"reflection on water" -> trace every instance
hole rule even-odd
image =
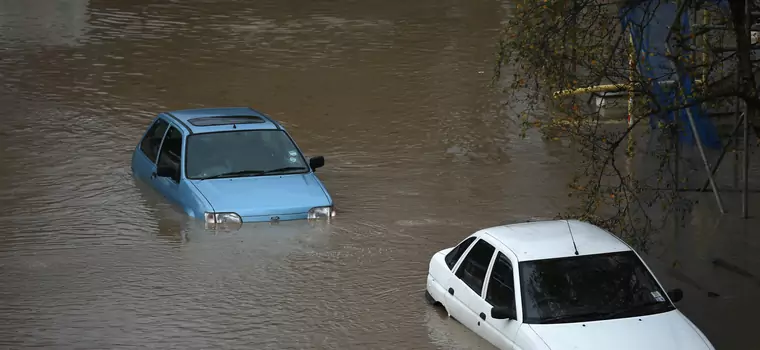
[[[5,49],[24,48],[36,51],[41,46],[75,46],[86,34],[89,0],[0,0],[0,42]]]
[[[498,97],[488,86],[494,46],[505,9],[499,1],[340,1],[201,1],[163,2],[146,0],[36,1],[0,1],[0,111],[0,337],[0,347],[109,348],[142,346],[164,348],[490,348],[443,313],[426,305],[422,296],[429,256],[479,228],[521,217],[551,217],[566,206],[565,185],[572,172],[567,148],[558,142],[546,143],[533,133],[524,141],[498,107]],[[296,223],[246,225],[238,232],[208,232],[131,177],[128,162],[139,137],[159,110],[234,105],[252,106],[283,122],[307,155],[326,155],[326,166],[318,171],[339,209],[335,222],[325,227]],[[749,309],[748,296],[757,290],[746,279],[702,263],[717,254],[746,269],[760,265],[748,252],[758,248],[748,231],[731,230],[715,234],[701,233],[681,251],[683,265],[699,267],[682,273],[722,296],[701,301],[698,287],[688,287],[683,307],[722,349],[745,342],[725,320],[736,318],[722,310]],[[708,245],[710,252],[688,253],[690,247]],[[672,262],[668,250],[652,259]]]

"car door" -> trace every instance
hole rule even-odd
[[[450,316],[458,320],[466,315],[467,311],[465,306],[458,298],[454,298],[452,293],[453,289],[451,279],[456,278],[455,274],[467,254],[472,248],[474,243],[478,237],[474,235],[467,238],[449,252],[445,257],[445,262],[450,271],[445,278],[440,279],[439,282],[444,290],[444,295],[442,303]]]
[[[156,162],[159,152],[161,144],[169,127],[170,123],[161,117],[157,117],[144,135],[133,155],[132,164],[132,169],[135,176],[145,181],[149,181],[151,176],[156,170]]]
[[[476,241],[459,264],[454,275],[449,279],[447,288],[446,301],[447,308],[452,316],[465,326],[473,331],[477,332],[481,320],[475,312],[470,306],[481,296],[489,264],[495,251],[494,246],[481,238]]]
[[[515,288],[517,275],[513,265],[513,260],[506,254],[504,250],[496,253],[489,271],[484,295],[474,300],[470,306],[480,317],[481,324],[478,334],[500,349],[519,349],[515,344],[517,333],[522,323],[520,300],[519,295]],[[514,308],[517,319],[496,319],[490,316],[492,307],[510,307]]]
[[[156,165],[156,169],[161,168],[169,168],[171,171],[169,176],[158,176],[157,172],[152,173],[151,176],[157,190],[174,203],[180,204],[179,184],[181,179],[183,136],[181,130],[174,125],[170,125],[163,142],[162,142]]]

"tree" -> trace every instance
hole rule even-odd
[[[702,0],[631,0],[616,2],[597,0],[516,0],[501,37],[495,79],[505,82],[506,109],[521,120],[524,132],[531,128],[539,128],[547,137],[571,139],[584,160],[570,187],[570,194],[582,199],[577,210],[560,215],[587,220],[618,233],[640,249],[645,249],[649,234],[663,226],[668,218],[685,213],[693,202],[678,190],[683,182],[677,166],[671,166],[681,147],[677,136],[688,134],[692,115],[705,109],[728,105],[737,108],[737,99],[747,106],[748,118],[759,132],[760,123],[756,110],[760,105],[756,80],[758,61],[752,61],[752,46],[749,27],[756,4],[748,4],[743,0],[710,1]],[[614,128],[601,122],[599,111],[588,106],[589,92],[600,92],[603,88],[585,89],[586,94],[571,93],[573,88],[597,86],[601,83],[627,93],[638,108],[629,112],[629,124]],[[649,122],[657,130],[662,142],[658,150],[644,154],[634,151],[636,131]],[[624,159],[653,156],[658,160],[655,171],[649,176],[642,176],[621,165]],[[654,28],[666,5],[671,7],[672,22],[659,39],[641,40],[646,34],[654,38]],[[710,14],[709,27],[704,20],[700,28],[687,21],[704,14]],[[724,31],[717,30],[715,24],[726,26]],[[732,42],[734,49],[720,48]]]

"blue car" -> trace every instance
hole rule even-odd
[[[324,157],[317,156],[306,159],[291,137],[281,125],[262,113],[246,107],[195,109],[160,113],[153,121],[134,151],[131,164],[133,175],[151,186],[171,201],[181,206],[188,215],[204,220],[207,227],[238,226],[245,222],[279,221],[305,219],[329,219],[334,216],[333,202],[325,187],[315,174],[316,169],[324,166]]]

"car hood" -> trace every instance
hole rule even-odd
[[[601,349],[632,350],[637,349],[660,350],[691,350],[714,349],[707,345],[700,331],[677,310],[659,314],[644,316],[600,321],[565,324],[530,324],[533,331],[548,345],[551,350],[560,350],[581,349],[588,350]]]
[[[331,201],[317,178],[311,173],[268,176],[263,176],[194,180],[193,183],[209,202],[216,212],[234,212],[244,217],[267,215],[297,214],[304,213],[314,207],[331,205]]]

